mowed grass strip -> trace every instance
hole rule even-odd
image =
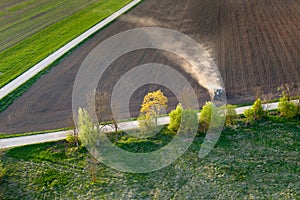
[[[3,20],[0,20],[0,52],[12,46],[25,39],[42,30],[50,25],[55,23],[85,8],[91,4],[96,2],[98,0],[77,0],[73,1],[63,0],[64,1],[56,0],[50,0],[52,1],[44,0],[37,0],[23,1],[19,2],[15,0],[4,6],[5,7],[4,12]]]
[[[1,52],[0,53],[0,87],[2,87],[46,57],[88,29],[124,6],[132,0],[115,0],[105,1],[101,0],[96,2],[81,10],[48,27],[17,44]]]

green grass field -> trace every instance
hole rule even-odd
[[[4,1],[2,7],[3,13],[0,17],[0,51],[2,51],[38,32],[52,24],[57,22],[83,9],[96,1],[97,0],[89,1],[87,0],[75,1],[43,0],[38,1],[34,0],[21,1],[15,0],[13,1]]]
[[[215,148],[206,158],[200,160],[197,156],[204,137],[202,134],[198,135],[189,150],[177,161],[164,169],[146,174],[133,174],[120,172],[99,164],[96,170],[97,177],[95,182],[92,182],[93,165],[90,156],[84,148],[77,148],[62,141],[15,148],[2,153],[2,163],[6,169],[6,174],[0,182],[0,198],[5,199],[130,199],[299,199],[300,184],[299,179],[300,123],[296,120],[285,120],[274,117],[268,119],[263,119],[247,127],[242,123],[224,130]],[[152,139],[135,140],[124,137],[116,143],[119,147],[129,150],[143,152],[159,148],[164,145],[167,140],[172,138],[172,134],[165,130]]]
[[[2,87],[41,60],[68,42],[111,14],[130,2],[132,0],[111,0],[107,1],[101,0],[95,0],[91,1],[85,0],[63,1],[53,0],[49,1],[45,0],[33,0],[21,1],[15,0],[13,1],[1,1],[0,6],[0,42],[1,46],[0,53],[0,87]]]

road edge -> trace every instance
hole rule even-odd
[[[97,24],[86,31],[72,40],[38,63],[10,82],[0,89],[0,100],[2,99],[28,81],[36,75],[45,69],[57,60],[61,58],[62,57],[81,43],[97,32],[103,28],[104,28],[109,24],[117,19],[118,17],[127,12],[134,7],[139,4],[142,0],[133,0],[128,4],[123,7]]]

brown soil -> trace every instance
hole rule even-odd
[[[227,91],[227,97],[230,103],[241,103],[253,101],[257,95],[267,98],[276,98],[279,94],[277,88],[283,84],[292,84],[292,93],[295,94],[300,84],[300,2],[296,0],[285,1],[263,0],[247,0],[243,1],[233,0],[189,0],[185,1],[179,0],[146,0],[96,35],[77,49],[38,81],[30,89],[11,106],[0,114],[0,132],[12,133],[45,130],[64,127],[72,124],[72,113],[71,109],[72,99],[72,89],[77,71],[85,58],[92,49],[105,39],[115,34],[132,28],[150,26],[164,27],[176,30],[188,35],[205,46],[211,53],[222,75]],[[107,77],[99,88],[110,92],[113,86],[121,75],[132,67],[145,63],[154,62],[168,65],[182,72],[197,89],[200,103],[210,99],[207,92],[202,88],[187,74],[181,70],[179,58],[169,55],[165,52],[150,50],[134,51],[116,60],[110,67],[107,73]],[[142,88],[134,93],[130,108],[134,117],[137,113],[144,94],[160,87],[152,86]],[[171,92],[164,88],[165,93],[170,97],[170,108],[175,107],[177,100]]]

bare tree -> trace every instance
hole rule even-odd
[[[90,158],[87,158],[88,168],[90,170],[92,178],[92,182],[95,183],[97,179],[97,168],[99,164],[99,161],[95,158],[91,156]]]
[[[270,103],[271,99],[271,95],[270,94],[266,94],[265,96],[264,94],[263,100],[263,104],[264,116],[267,116],[268,112],[268,111],[270,108],[271,104]]]

